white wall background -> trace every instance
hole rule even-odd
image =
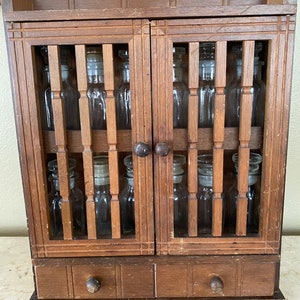
[[[27,234],[23,192],[21,179],[15,126],[10,82],[5,39],[2,18],[2,8],[0,5],[0,235],[23,235]],[[285,199],[284,220],[283,228],[285,234],[300,234],[300,120],[300,35],[300,11],[297,16],[296,39],[294,59],[291,112],[288,151],[288,156]]]

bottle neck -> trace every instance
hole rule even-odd
[[[57,179],[51,178],[53,185],[54,190],[58,192],[60,191],[60,186],[59,179]],[[71,190],[74,189],[75,185],[75,178],[70,178],[69,185],[70,183],[70,188]]]
[[[183,65],[180,61],[180,63],[176,62],[174,63],[173,64],[173,82],[182,82],[183,80]]]
[[[109,177],[96,177],[95,176],[94,181],[95,186],[102,186],[109,185],[110,182]]]
[[[212,81],[214,80],[215,72],[215,61],[213,60],[201,60],[199,64],[199,69],[200,79],[206,81]]]
[[[134,186],[134,178],[132,177],[125,177],[127,182],[129,188],[130,187],[132,190]]]
[[[130,80],[130,75],[129,62],[123,62],[122,65],[121,73],[122,77],[122,82],[128,82],[129,84]]]

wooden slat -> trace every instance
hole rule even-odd
[[[243,61],[242,70],[241,87],[242,89],[240,103],[240,114],[239,137],[240,142],[239,149],[238,172],[238,194],[237,209],[236,232],[237,236],[245,236],[247,232],[247,206],[248,202],[247,198],[248,186],[249,162],[250,150],[251,127],[252,105],[253,94],[251,90],[253,85],[254,52],[255,45],[255,41],[243,41]]]
[[[214,108],[214,116],[213,139],[214,143],[213,148],[213,192],[214,190],[212,208],[212,236],[222,236],[223,210],[223,202],[222,198],[223,188],[223,173],[224,151],[224,140],[225,132],[224,128],[225,124],[225,97],[226,75],[227,42],[220,41],[216,43],[216,54],[215,52],[216,64],[215,87],[216,90]]]
[[[120,205],[118,196],[119,194],[119,175],[117,143],[117,136],[116,113],[116,106],[114,94],[114,76],[113,55],[113,51],[112,44],[104,44],[102,49],[103,53],[104,73],[105,89],[107,93],[106,101],[107,117],[107,135],[108,151],[109,163],[110,185],[110,190],[112,198],[111,201],[111,214],[112,234],[112,238],[121,238],[120,210]]]
[[[83,158],[84,180],[85,184],[85,193],[87,198],[86,203],[86,209],[87,231],[89,239],[97,239],[95,207],[94,196],[93,160],[92,141],[92,137],[90,116],[89,107],[89,100],[86,95],[87,89],[87,83],[86,52],[85,45],[75,45],[76,57],[77,83],[80,94],[79,104],[80,110],[81,132],[81,137],[83,148],[82,156]]]
[[[68,157],[67,143],[63,101],[60,94],[62,89],[61,82],[59,46],[48,46],[48,53],[50,77],[51,89],[53,96],[52,102],[53,106],[53,110],[55,134],[55,140],[57,147],[57,158],[60,188],[60,194],[62,198],[61,211],[62,209],[62,219],[64,239],[73,239],[72,224],[72,213],[71,204],[69,200],[70,194],[69,176]]]
[[[188,232],[189,236],[197,236],[197,197],[196,197],[198,185],[197,168],[197,156],[198,152],[197,148],[198,138],[198,97],[199,75],[199,43],[189,43],[189,87],[190,95],[189,93],[188,112],[188,190],[189,194],[188,201]]]

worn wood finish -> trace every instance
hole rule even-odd
[[[68,153],[67,146],[66,128],[64,106],[63,100],[61,96],[62,87],[61,83],[60,56],[58,46],[48,46],[49,60],[49,69],[51,86],[51,90],[53,94],[52,99],[55,134],[55,140],[57,148],[57,157],[58,173],[60,185],[60,192],[62,199],[62,213],[63,235],[64,239],[73,239],[73,228],[72,211],[70,199],[69,169]]]
[[[15,108],[24,190],[37,292],[39,298],[92,298],[177,298],[276,299],[281,297],[278,289],[280,244],[288,122],[290,85],[296,8],[291,2],[280,0],[212,1],[208,6],[205,1],[171,0],[74,1],[4,0],[3,6],[12,73]],[[107,130],[91,130],[87,91],[86,50],[87,45],[100,45],[103,51],[104,81],[107,96]],[[197,128],[199,60],[200,42],[214,41],[216,48],[214,128]],[[111,197],[112,236],[97,238],[94,202],[93,169],[93,155],[107,154],[109,158]],[[59,52],[62,45],[68,45],[76,50],[72,65],[77,70],[73,78],[80,92],[80,130],[65,130]],[[213,153],[213,223],[211,235],[199,235],[197,225],[197,156],[203,153]],[[228,68],[231,42],[243,43],[243,67],[240,127],[224,127],[225,101],[225,89],[229,79]],[[184,129],[173,129],[173,112],[172,51],[174,44],[184,46],[188,53],[184,60],[188,68],[185,79],[190,91],[188,127]],[[173,154],[181,153],[187,156],[187,184],[189,195],[188,229],[184,236],[176,237],[174,229]],[[125,44],[129,51],[132,130],[118,130],[116,124],[116,107],[115,90],[119,83],[118,52]],[[73,239],[68,168],[68,157],[77,158],[80,183],[86,197],[88,235],[78,239]],[[267,52],[262,55],[265,62],[263,76],[266,83],[265,123],[263,127],[251,127],[251,88],[253,84],[253,54],[256,41],[262,41]],[[48,203],[47,162],[57,156],[63,203],[64,238],[59,240],[52,239]],[[248,176],[250,150],[261,153],[263,157],[260,190],[259,232],[252,234],[246,229]],[[133,154],[135,213],[135,235],[129,236],[122,235],[119,194],[125,169],[122,159],[129,154]],[[41,127],[40,76],[43,65],[39,50],[44,45],[48,46],[51,89],[53,93],[54,131],[43,131]],[[239,152],[237,225],[236,233],[223,226],[224,193],[228,190],[227,175],[234,168],[231,157],[234,152]],[[86,281],[93,276],[103,285],[94,295],[87,291]],[[132,150],[140,143],[148,145],[149,151],[145,157],[140,157]]]
[[[68,299],[73,298],[105,299],[126,298],[165,298],[206,297],[236,297],[240,298],[250,296],[272,296],[274,292],[274,283],[269,278],[274,276],[279,262],[279,256],[235,256],[224,257],[220,256],[206,257],[193,256],[189,257],[172,257],[114,258],[92,258],[88,259],[78,258],[75,262],[69,259],[39,260],[34,260],[34,266],[39,278],[40,286],[38,297],[47,296],[56,285],[56,292]],[[86,279],[93,277],[101,282],[101,289],[94,294],[88,293],[85,285]],[[224,288],[219,293],[211,291],[210,282],[213,276],[221,278],[224,284]],[[51,268],[57,271],[58,277],[50,283],[46,276]],[[254,280],[250,278],[254,271],[256,275]],[[68,277],[70,279],[67,285],[63,284]]]
[[[77,82],[80,95],[79,103],[80,111],[81,137],[83,149],[82,155],[83,159],[84,178],[85,186],[85,193],[87,198],[86,203],[86,210],[87,228],[88,238],[93,239],[97,239],[96,224],[95,204],[94,199],[94,177],[93,160],[92,139],[90,114],[89,103],[86,93],[88,85],[87,86],[87,81],[86,52],[85,45],[76,45],[75,49],[76,53]]]
[[[250,149],[249,145],[251,130],[252,103],[253,91],[251,91],[253,84],[254,52],[255,45],[254,41],[244,41],[243,46],[242,73],[241,84],[242,90],[240,100],[240,113],[239,136],[240,141],[238,155],[238,190],[237,211],[236,234],[240,236],[246,236],[247,218],[247,208],[248,202],[247,198],[248,186],[249,162],[250,156]]]
[[[114,170],[119,170],[118,161],[118,153],[117,146],[118,142],[117,137],[116,109],[115,99],[114,94],[114,78],[112,44],[107,44],[103,46],[103,57],[105,73],[104,77],[105,81],[105,87],[107,94],[106,102],[107,108],[107,138],[108,150],[109,162],[110,184],[110,191],[112,196],[111,203],[111,208],[112,238],[121,238],[120,208],[120,206],[118,197],[119,193],[119,174]]]
[[[216,42],[216,51],[215,55],[216,61],[216,68],[215,87],[216,91],[214,107],[214,118],[213,139],[214,143],[213,150],[213,192],[214,190],[212,209],[212,236],[221,236],[224,219],[223,214],[223,208],[224,206],[222,196],[223,191],[224,153],[224,147],[225,105],[226,68],[227,48],[226,41]]]
[[[189,43],[189,91],[190,91],[188,107],[188,153],[188,190],[189,194],[188,205],[188,232],[189,236],[197,236],[198,226],[197,222],[198,210],[197,199],[196,195],[198,190],[197,161],[198,151],[197,147],[198,141],[198,98],[199,76],[199,43]],[[174,146],[175,150],[176,148],[175,144]]]

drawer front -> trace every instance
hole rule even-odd
[[[236,264],[234,263],[224,264],[205,263],[197,265],[190,264],[164,265],[158,265],[156,268],[157,297],[208,297],[231,296],[235,296],[237,283],[236,272]]]
[[[152,264],[148,265],[124,264],[114,264],[116,265],[104,266],[92,266],[94,265],[83,266],[77,265],[72,267],[74,292],[75,298],[90,299],[105,299],[128,298],[152,298],[154,289],[153,282],[153,277]],[[100,286],[93,291],[88,291],[87,284],[88,280],[98,282]]]
[[[37,266],[33,269],[35,270],[36,290],[39,299],[69,299],[69,290],[67,276],[67,266]]]

